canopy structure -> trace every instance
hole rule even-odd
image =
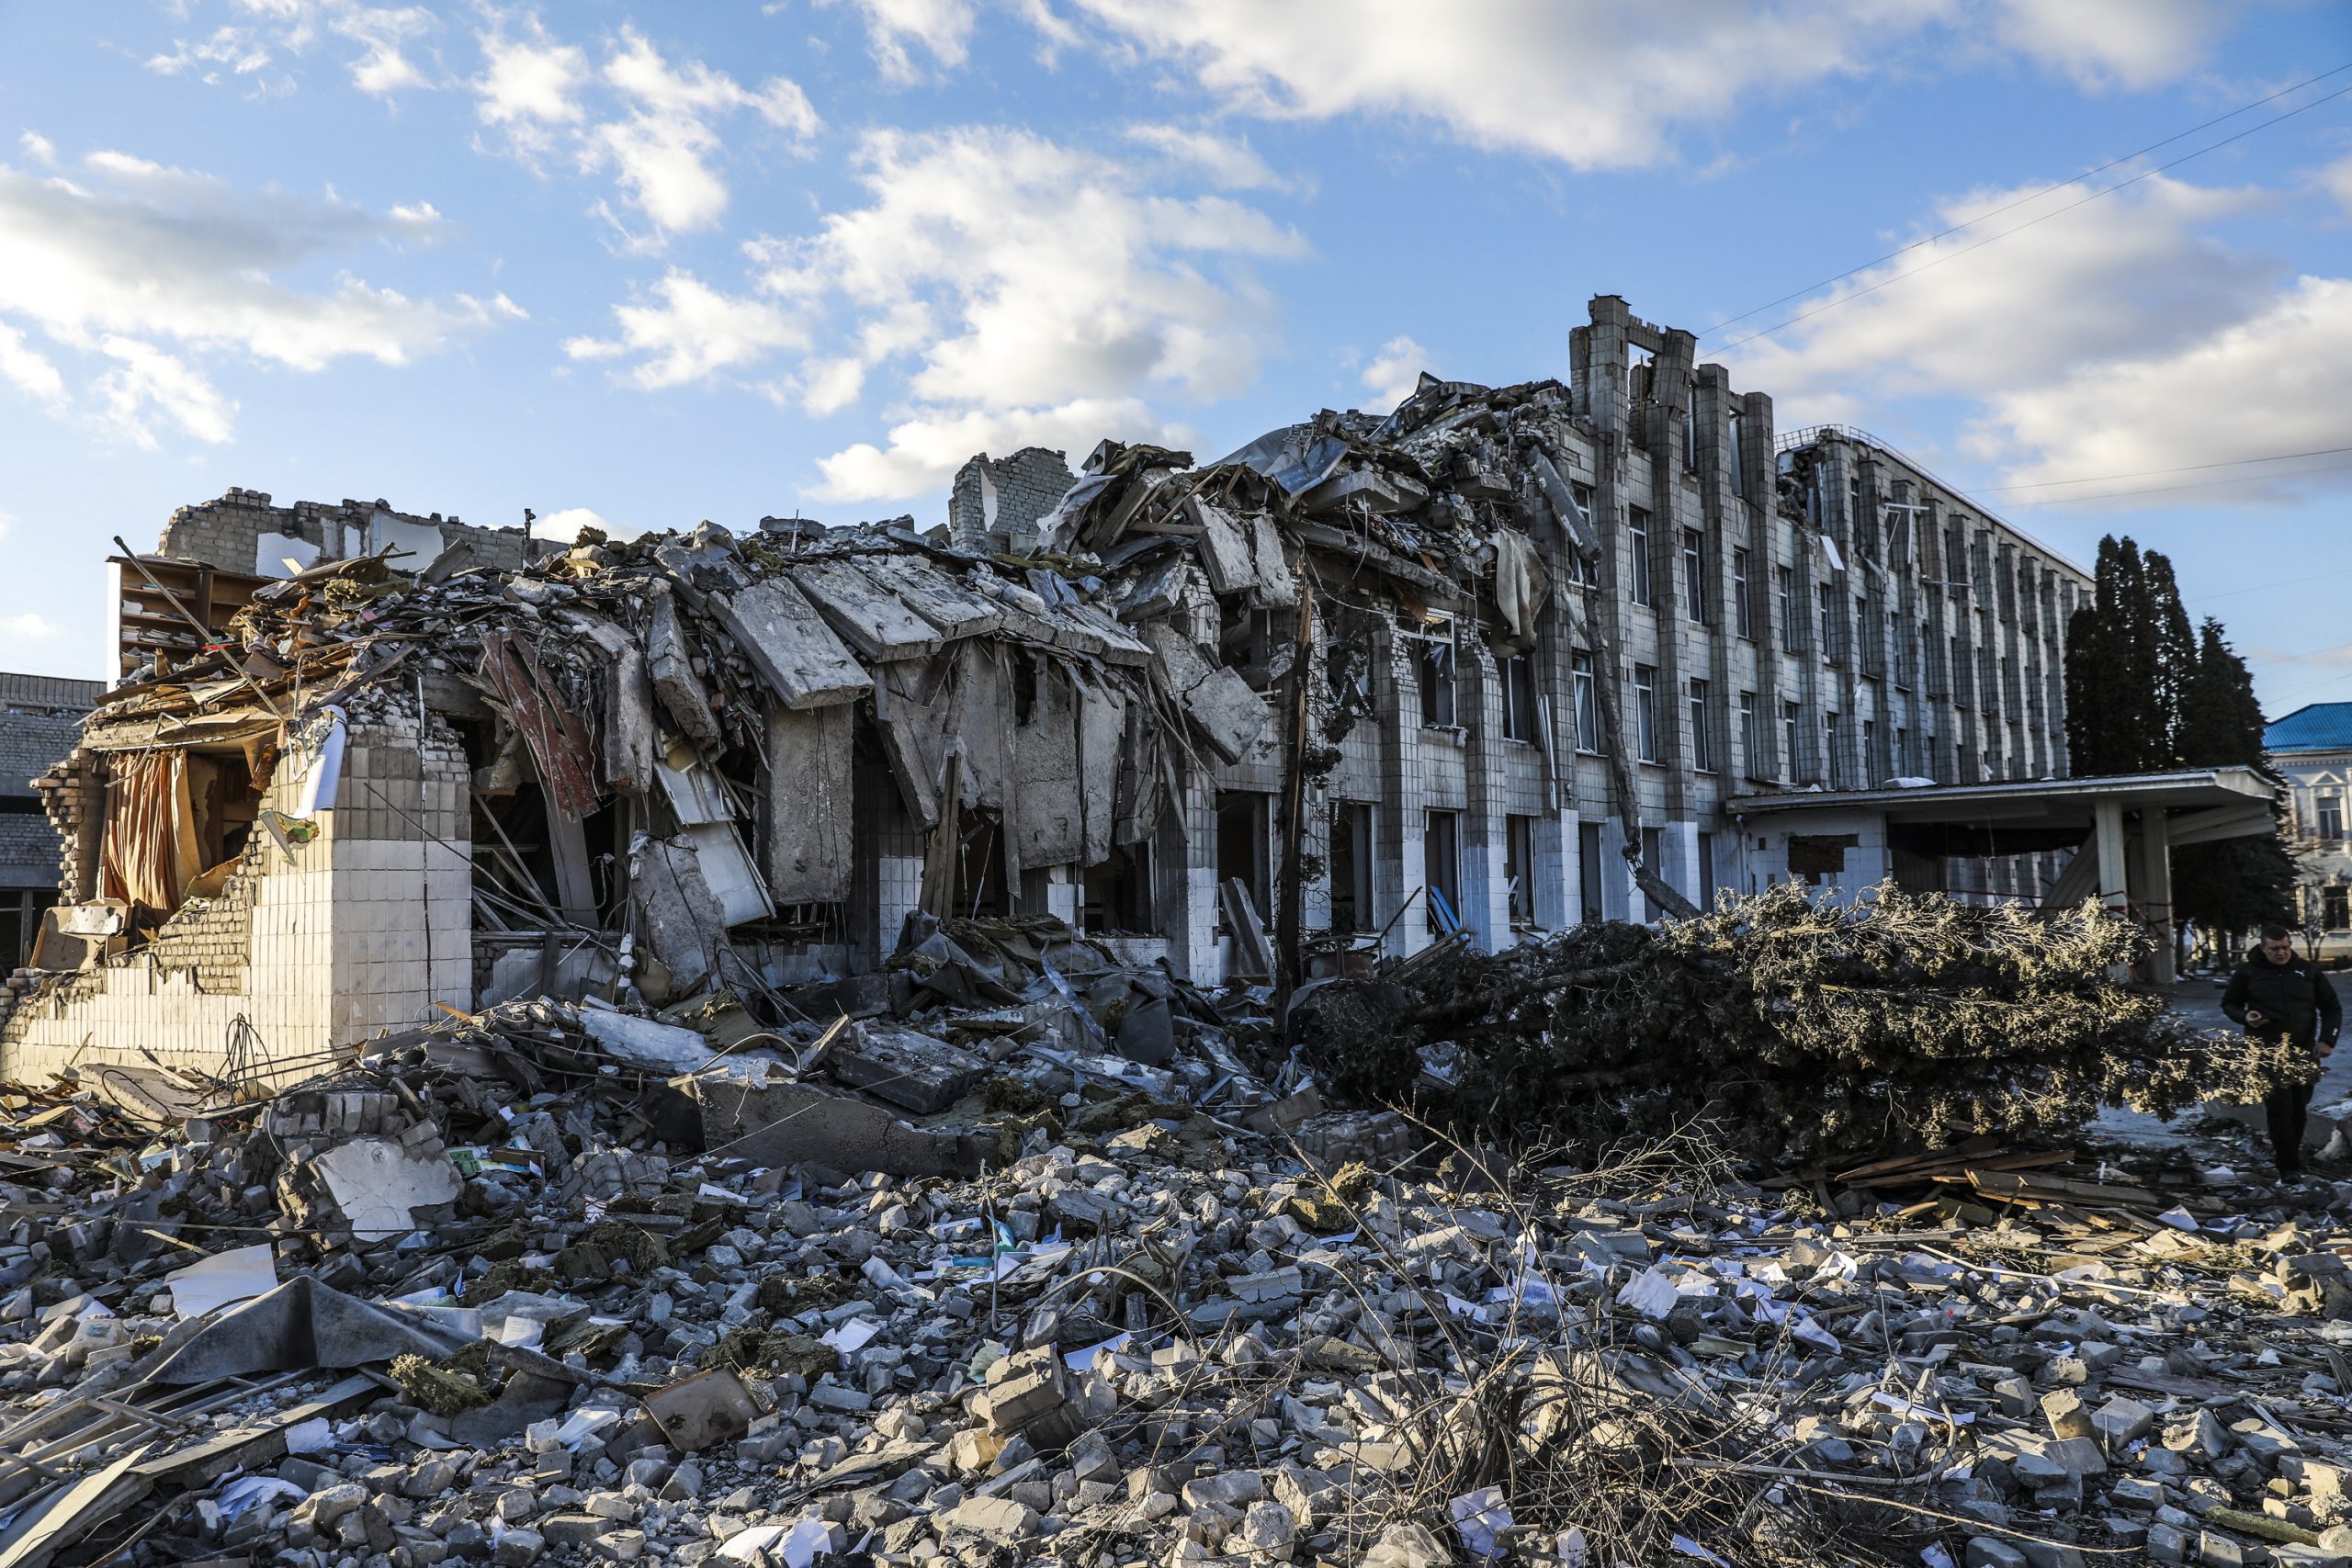
[[[1989,857],[2067,849],[2078,852],[2041,900],[2045,907],[2065,906],[2093,897],[2147,924],[2161,940],[2150,977],[2165,984],[2173,979],[2171,848],[2268,832],[2275,825],[2275,787],[2252,766],[2231,766],[2156,773],[1843,791],[1783,792],[1736,796],[1726,809],[1744,829],[1786,832],[1792,872],[1806,871],[1805,853],[1825,841],[1861,852],[1862,871],[1900,876],[1903,865],[1959,856]]]

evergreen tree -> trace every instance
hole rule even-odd
[[[2157,552],[2142,553],[2134,540],[2108,536],[2098,547],[2093,603],[2077,611],[2068,626],[2065,678],[2070,767],[2077,775],[2158,771],[2176,765],[2179,698],[2197,654],[2169,562]]]
[[[2270,834],[2179,847],[2173,852],[2175,919],[2190,921],[2236,945],[2234,937],[2270,920],[2291,924],[2300,868],[2277,828]],[[2277,784],[2280,781],[2268,768],[2263,749],[2264,721],[2247,667],[2227,644],[2221,623],[2210,616],[2203,622],[2192,671],[2181,693],[2178,729],[2181,761],[2193,768],[2250,764]]]

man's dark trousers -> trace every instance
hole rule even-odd
[[[2285,1083],[2273,1089],[2265,1099],[2264,1105],[2274,1157],[2280,1168],[2290,1171],[2301,1168],[2309,1107],[2316,1086],[2312,1083]]]

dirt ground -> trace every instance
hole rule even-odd
[[[2089,1129],[2095,1137],[2148,1148],[2199,1148],[2211,1156],[2267,1163],[2266,1142],[2257,1135],[2263,1125],[2262,1109],[2211,1102],[2167,1122],[2135,1111],[2114,1110],[2102,1112]],[[2352,1160],[2321,1158],[2341,1125],[2352,1139],[2352,1042],[2335,1053],[2314,1091],[2306,1144],[2312,1162],[2322,1167],[2352,1166]],[[2187,978],[2175,987],[2171,1009],[2206,1029],[2234,1029],[2221,1010],[2222,981]],[[2336,977],[2339,994],[2352,1001],[2352,974]],[[2351,1153],[2339,1142],[2337,1154]]]

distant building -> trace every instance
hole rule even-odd
[[[2346,838],[2346,795],[2352,784],[2352,702],[2310,704],[2267,725],[2264,742],[2274,767],[2287,779],[2292,816],[2289,840],[2301,858],[2301,918],[2305,931],[2318,930],[2322,956],[2352,956],[2352,844]]]
[[[41,911],[57,902],[61,842],[30,781],[66,757],[75,747],[83,717],[94,708],[105,688],[99,682],[0,672],[0,973],[24,964]]]

